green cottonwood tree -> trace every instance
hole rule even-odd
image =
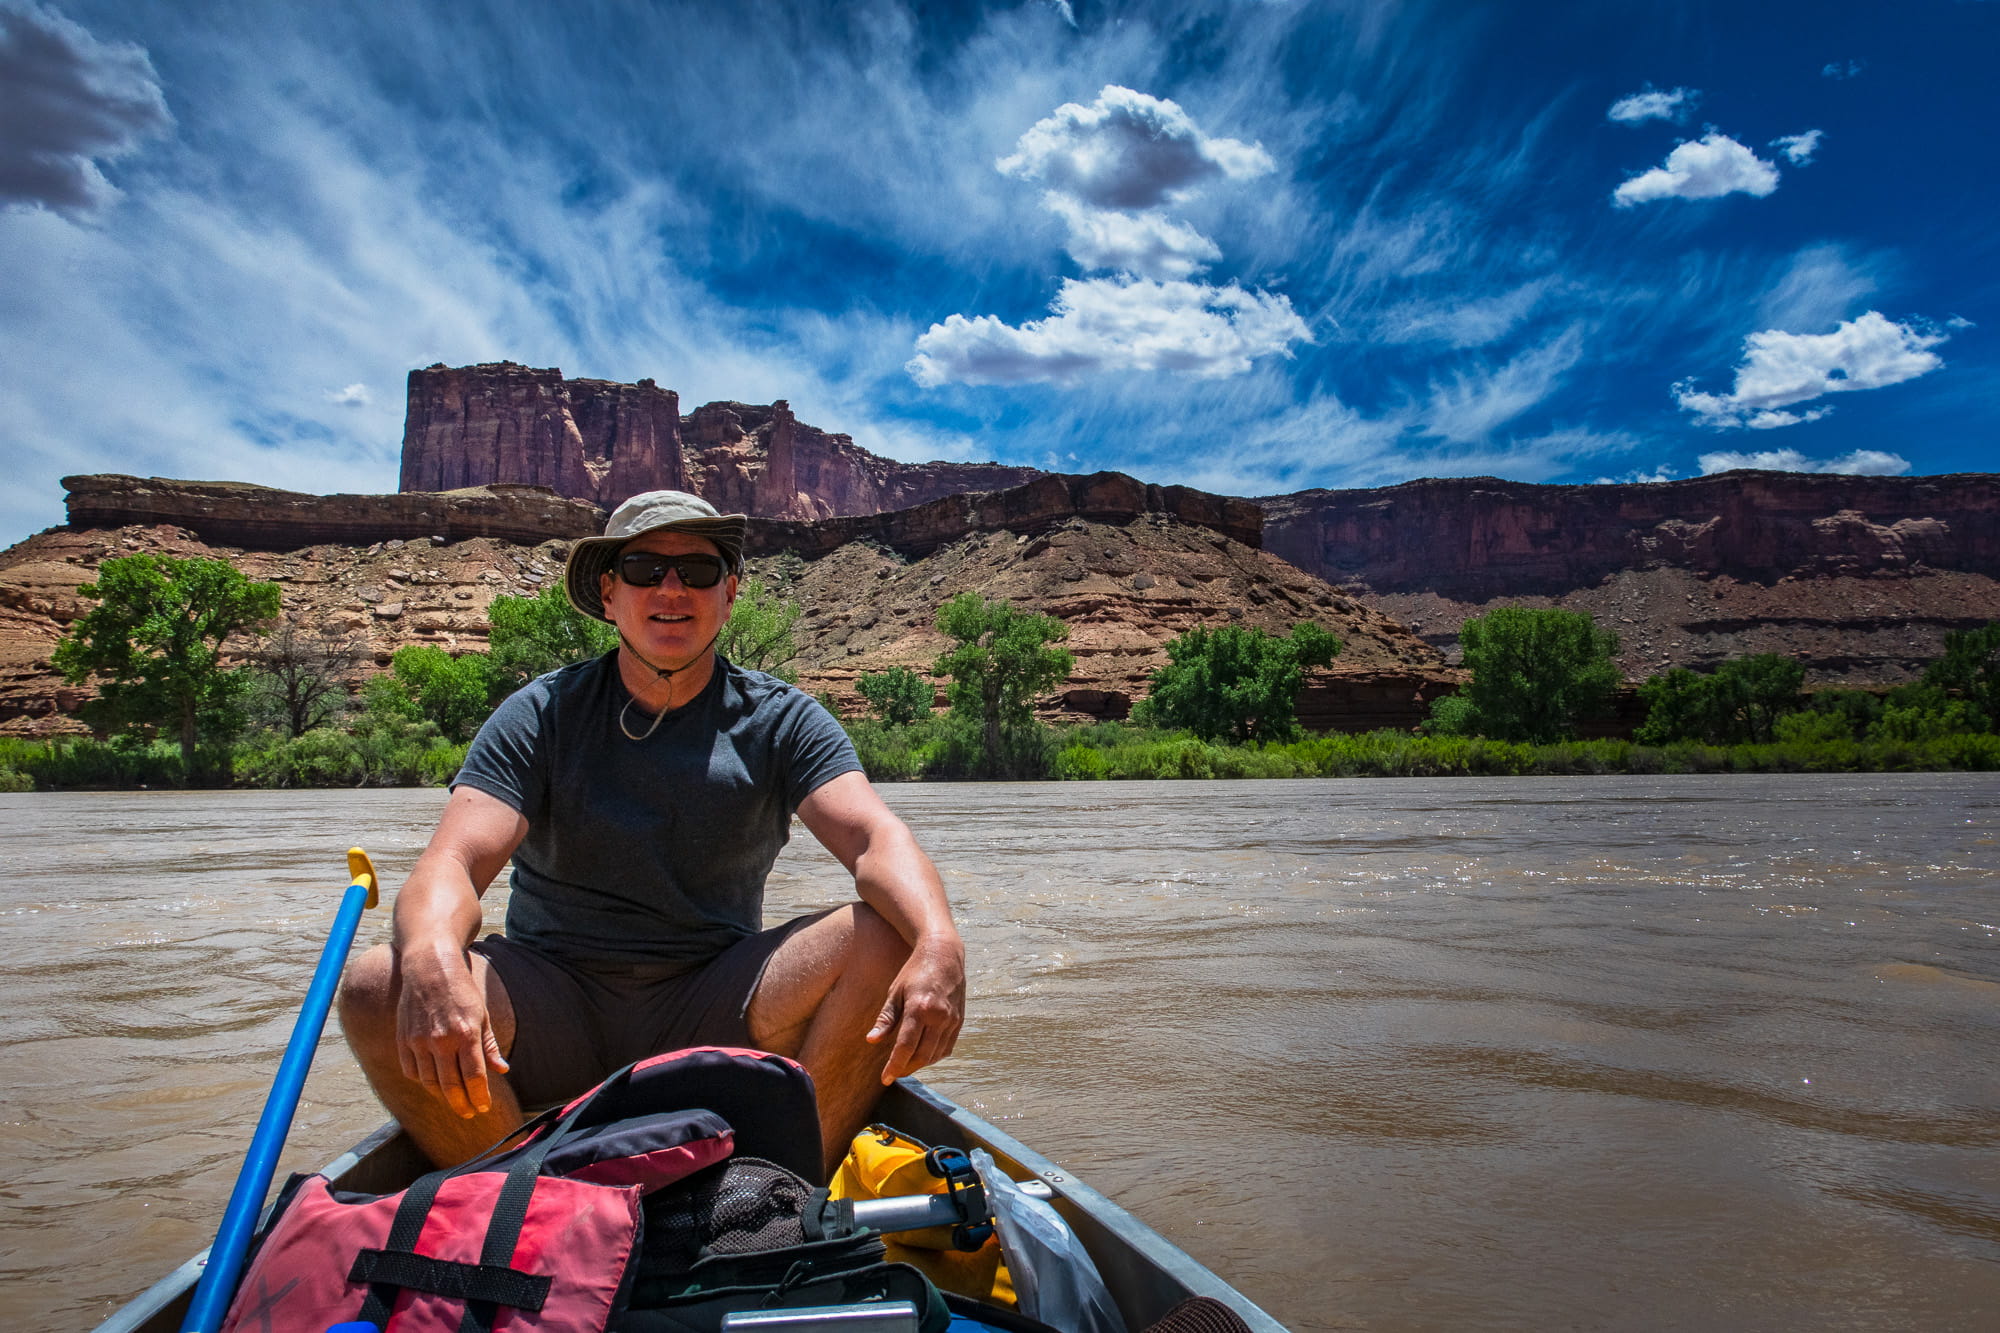
[[[1957,696],[1984,715],[1988,727],[2000,729],[2000,622],[1991,622],[1982,627],[1946,633],[1944,655],[1926,668],[1922,681]]]
[[[1618,646],[1617,635],[1597,628],[1588,614],[1554,609],[1506,607],[1465,622],[1460,632],[1464,663],[1473,678],[1459,696],[1466,701],[1441,711],[1434,707],[1433,720],[1450,716],[1454,728],[1500,739],[1550,744],[1571,735],[1579,721],[1604,713],[1621,678],[1613,659]]]
[[[393,682],[412,701],[420,715],[434,723],[445,738],[456,743],[469,740],[491,712],[495,678],[493,665],[487,653],[469,652],[455,657],[433,645],[409,645],[397,650],[392,659]]]
[[[1334,635],[1314,623],[1301,623],[1284,637],[1237,625],[1193,628],[1166,645],[1170,662],[1152,673],[1149,696],[1140,707],[1142,720],[1189,730],[1207,741],[1225,737],[1236,741],[1293,739],[1301,733],[1295,710],[1306,668],[1329,665],[1341,647]]]
[[[561,584],[552,582],[534,597],[496,596],[489,607],[489,649],[496,691],[509,694],[536,677],[575,662],[602,655],[617,645],[617,632],[610,624],[585,617],[571,605]]]
[[[904,726],[930,716],[934,699],[934,688],[928,680],[909,668],[898,666],[883,672],[862,674],[857,681],[857,689],[883,722],[892,726]]]
[[[980,729],[986,772],[1012,771],[1019,742],[1033,734],[1037,726],[1031,710],[1033,697],[1066,678],[1074,662],[1068,650],[1047,646],[1068,638],[1067,627],[1051,616],[1019,612],[1002,601],[987,601],[970,591],[949,599],[938,611],[937,627],[956,644],[936,659],[931,674],[951,680],[947,692],[953,714],[972,720]]]
[[[1642,744],[1663,744],[1683,740],[1720,744],[1768,743],[1776,739],[1775,725],[1780,717],[1807,707],[1802,691],[1804,669],[1796,660],[1779,654],[1759,654],[1727,661],[1705,676],[1679,667],[1649,679],[1640,688],[1640,696],[1648,708],[1647,720],[1634,735]]]
[[[253,582],[225,560],[137,555],[104,560],[96,582],[79,586],[79,594],[100,603],[72,625],[54,651],[53,664],[71,684],[95,676],[100,680],[98,697],[85,707],[85,719],[105,730],[155,726],[176,735],[190,782],[203,775],[202,746],[230,740],[243,726],[242,693],[249,682],[245,673],[222,666],[222,647],[232,635],[262,626],[280,615],[279,585]]]
[[[791,665],[798,652],[793,629],[802,612],[799,604],[785,597],[777,587],[752,574],[742,577],[731,615],[717,639],[716,648],[729,661],[747,669],[762,671],[788,682],[796,681],[796,670]]]

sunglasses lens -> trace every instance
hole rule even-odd
[[[628,585],[645,588],[657,586],[663,582],[669,569],[674,570],[683,586],[693,589],[705,589],[715,586],[723,576],[724,564],[719,558],[700,554],[671,556],[648,552],[630,552],[619,557],[618,564],[619,577]]]
[[[722,578],[723,564],[718,558],[702,555],[690,555],[676,558],[673,562],[682,583],[689,588],[704,589],[714,586]]]

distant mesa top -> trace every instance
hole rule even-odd
[[[784,399],[767,405],[711,402],[682,417],[677,393],[644,379],[635,384],[565,377],[560,370],[500,362],[453,368],[437,365],[410,372],[399,490],[406,492],[448,490],[499,483],[534,483],[607,510],[631,495],[654,490],[692,490],[724,510],[764,518],[805,520],[903,509],[954,494],[1008,489],[1042,475],[1039,469],[984,463],[899,463],[862,450],[847,435],[831,434],[797,421]]]

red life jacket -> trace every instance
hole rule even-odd
[[[756,1144],[758,1155],[819,1166],[817,1111],[810,1079],[798,1064],[767,1052],[697,1047],[636,1062],[564,1107],[553,1109],[522,1128],[519,1145],[421,1178],[400,1194],[372,1196],[333,1191],[324,1176],[296,1176],[287,1184],[245,1273],[223,1327],[225,1333],[322,1333],[332,1324],[361,1319],[393,1333],[599,1333],[624,1307],[641,1238],[641,1197]]]

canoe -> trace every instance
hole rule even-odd
[[[1050,1160],[916,1080],[904,1079],[886,1090],[872,1117],[932,1144],[987,1149],[999,1167],[1017,1180],[1038,1179],[1048,1186],[1055,1204],[1096,1264],[1131,1333],[1138,1333],[1189,1296],[1208,1296],[1231,1307],[1255,1333],[1285,1333],[1284,1326],[1164,1237]],[[328,1165],[324,1173],[346,1190],[385,1194],[404,1187],[428,1167],[409,1139],[391,1121]],[[206,1250],[174,1270],[97,1327],[97,1333],[177,1333],[205,1261]]]

